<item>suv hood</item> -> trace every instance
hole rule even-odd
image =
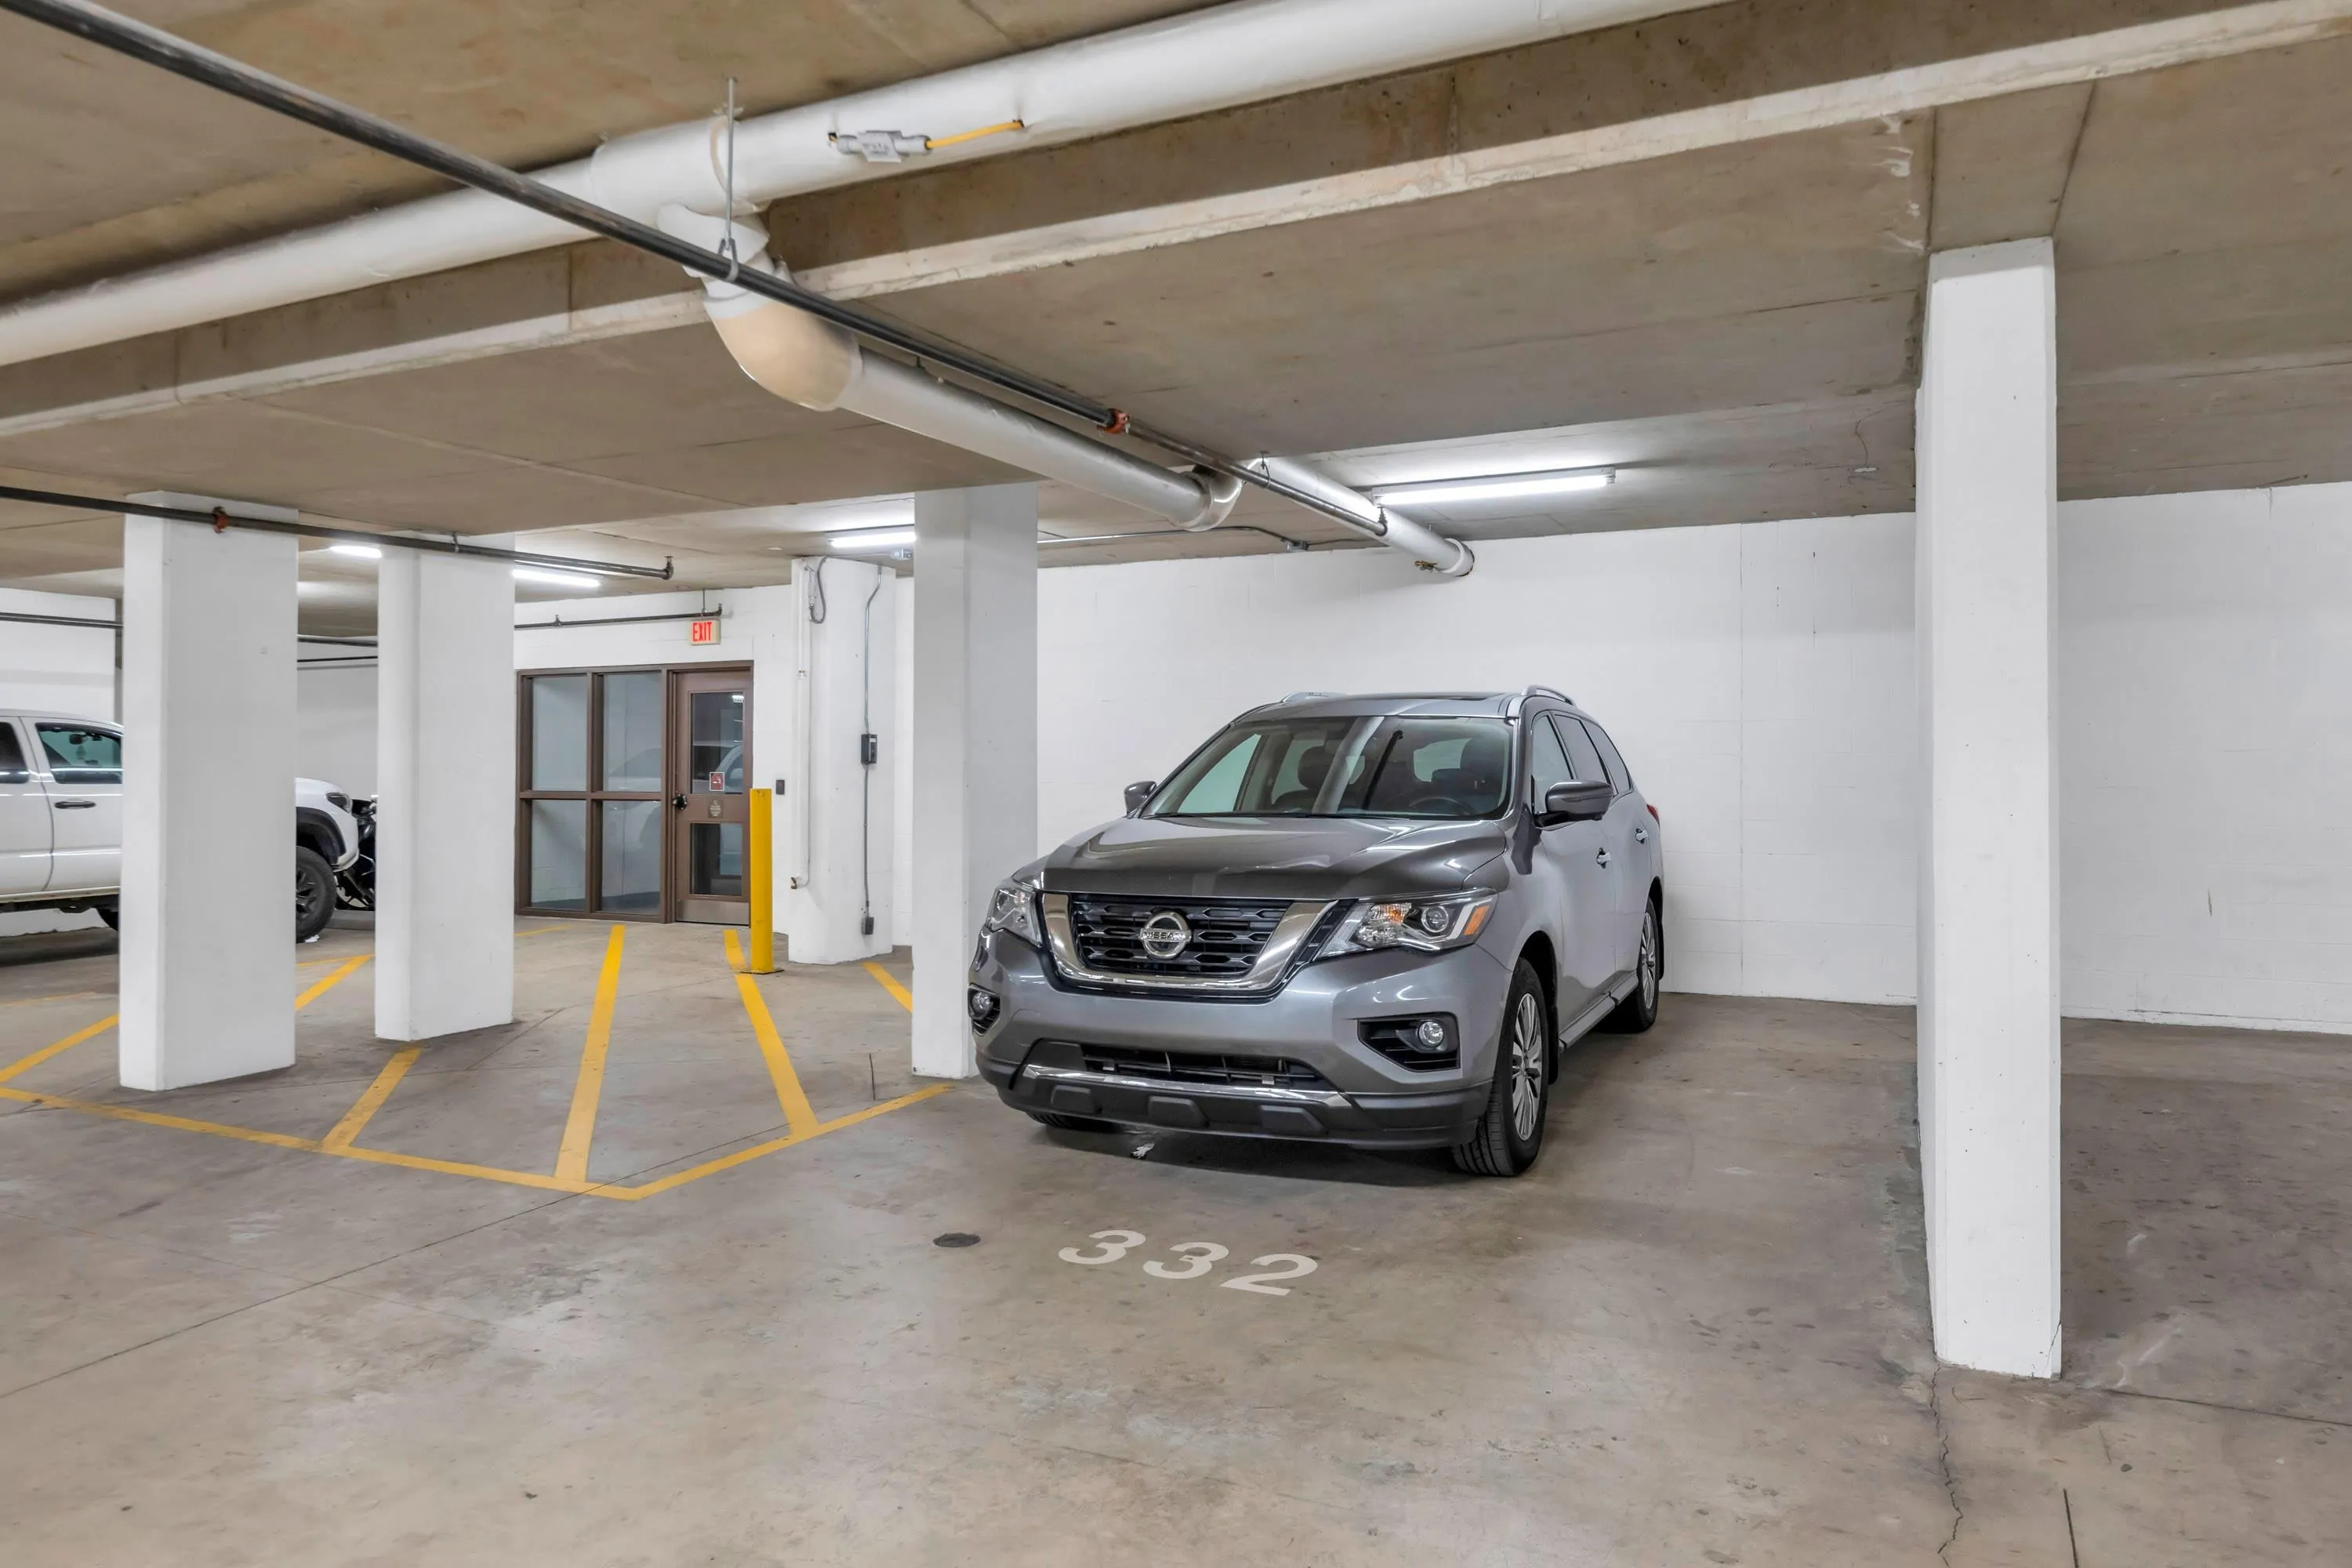
[[[1043,887],[1048,890],[1174,897],[1223,896],[1305,900],[1452,892],[1465,887],[1470,873],[1506,848],[1505,823],[1489,820],[1432,822],[1376,818],[1231,817],[1213,818],[1120,818],[1066,843],[1042,862]]]

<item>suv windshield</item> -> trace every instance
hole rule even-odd
[[[1382,816],[1456,819],[1494,816],[1506,805],[1512,764],[1509,721],[1492,718],[1330,717],[1258,720],[1235,724],[1216,737],[1159,791],[1146,814],[1154,816]]]

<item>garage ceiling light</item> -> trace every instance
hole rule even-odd
[[[516,567],[511,570],[514,580],[520,583],[589,590],[593,591],[601,588],[601,580],[589,575],[529,567]]]
[[[885,550],[909,547],[916,543],[917,534],[914,529],[890,529],[834,535],[827,540],[831,548],[839,551],[858,551]]]
[[[1445,479],[1373,488],[1368,493],[1382,506],[1407,507],[1525,499],[1567,494],[1602,489],[1613,483],[1616,470],[1605,468],[1554,470]]]
[[[371,545],[343,542],[338,542],[328,546],[329,552],[361,559],[380,560],[383,554],[380,547]]]

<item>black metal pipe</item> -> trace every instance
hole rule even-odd
[[[549,629],[680,620],[723,619],[722,609],[707,610],[572,620],[555,617],[547,622],[517,622],[514,629]]]
[[[525,552],[466,542],[454,535],[445,539],[366,531],[246,516],[219,508],[207,510],[0,485],[0,499],[103,512],[122,513],[328,541],[499,560],[520,565],[605,576],[629,576],[667,582],[675,575],[672,563],[656,568]]]
[[[862,337],[1081,420],[1104,432],[1129,435],[1197,465],[1276,495],[1376,538],[1385,530],[1380,524],[1181,437],[1134,422],[1120,409],[850,306],[786,279],[740,267],[738,262],[541,182],[421,135],[153,27],[79,0],[0,0],[0,8],[61,31],[558,219],[589,232],[670,260],[687,269],[815,315]]]
[[[47,616],[31,613],[0,611],[0,622],[70,626],[98,629],[119,630],[121,622],[112,620],[95,620],[79,617]]]

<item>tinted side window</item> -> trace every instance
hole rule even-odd
[[[21,784],[29,782],[29,773],[15,723],[0,720],[0,782]]]
[[[1573,718],[1559,714],[1552,721],[1559,729],[1578,780],[1583,782],[1602,782],[1608,778],[1599,753],[1581,725]]]
[[[1529,805],[1540,812],[1548,792],[1553,785],[1572,781],[1573,775],[1565,752],[1551,723],[1539,717],[1528,726],[1529,755]]]
[[[1632,789],[1633,784],[1628,771],[1618,751],[1601,728],[1588,719],[1582,721],[1597,747],[1614,791],[1617,795],[1623,795]]]
[[[121,737],[112,731],[78,725],[42,722],[35,726],[52,774],[59,783],[121,783]]]

